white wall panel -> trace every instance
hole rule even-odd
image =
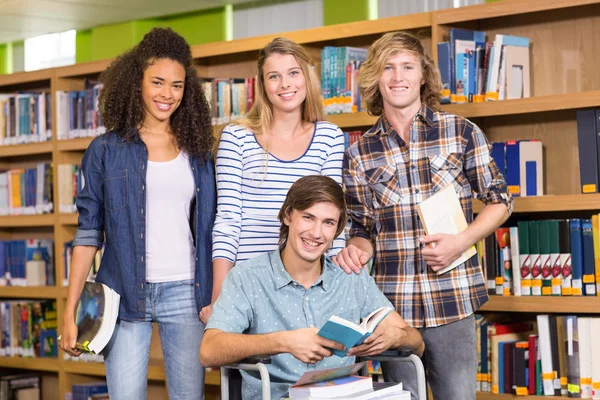
[[[278,2],[264,2],[259,5],[252,7],[248,5],[238,6],[234,6],[233,11],[233,39],[243,38],[276,33],[318,27],[323,26],[323,4],[322,0],[302,0],[298,1]]]

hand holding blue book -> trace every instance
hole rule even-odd
[[[318,332],[318,335],[342,344],[347,348],[343,351],[339,350],[334,350],[334,354],[340,357],[345,357],[349,349],[364,342],[370,336],[377,326],[393,309],[392,307],[381,307],[373,312],[363,319],[360,325],[337,316],[333,315],[329,319]]]

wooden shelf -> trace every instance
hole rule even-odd
[[[354,127],[364,127],[366,128],[374,125],[378,118],[368,115],[367,112],[356,112],[358,113],[335,114],[329,114],[325,116],[326,120],[335,124],[342,129]]]
[[[526,400],[531,400],[554,399],[559,399],[565,397],[553,396],[537,396],[533,395],[529,396],[518,396],[510,394],[496,394],[490,393],[476,392],[476,400],[509,400],[513,399]]]
[[[274,38],[283,36],[304,45],[362,36],[373,35],[400,30],[422,29],[431,27],[432,16],[430,11],[416,14],[347,23],[274,34],[222,42],[216,42],[192,46],[192,54],[194,58],[205,58],[254,51],[258,51]]]
[[[472,118],[498,116],[524,114],[585,108],[590,107],[596,107],[600,105],[600,91],[585,91],[587,92],[571,93],[545,96],[541,96],[519,99],[477,103],[459,104],[452,104],[442,105],[441,110],[468,118]]]
[[[489,301],[484,304],[478,311],[515,312],[550,313],[574,313],[581,314],[585,313],[596,314],[600,314],[600,297],[588,296],[566,296],[562,297],[552,296],[490,296]]]
[[[585,210],[595,211],[600,210],[600,194],[575,194],[573,195],[550,195],[542,196],[520,197],[514,198],[514,213],[552,212],[561,211],[587,211]],[[473,209],[474,213],[480,212],[484,205],[478,200],[473,200]]]
[[[58,372],[59,368],[59,361],[55,358],[34,358],[12,357],[0,357],[0,367],[6,368],[10,368],[32,370],[36,370]]]
[[[434,24],[449,24],[468,21],[481,20],[506,16],[517,15],[564,8],[573,7],[597,3],[597,0],[555,0],[551,1],[543,0],[531,0],[527,1],[517,0],[504,0],[501,2],[484,4],[467,7],[445,9],[434,13]]]
[[[87,362],[71,361],[64,361],[64,368],[65,372],[75,374],[99,376],[105,376],[105,365],[102,363]],[[162,360],[150,360],[148,370],[148,379],[155,381],[166,381],[165,377],[164,364]],[[220,385],[220,376],[218,370],[211,370],[206,372],[205,385]]]
[[[475,118],[548,112],[563,110],[587,108],[600,106],[600,91],[586,91],[588,92],[573,93],[557,95],[533,97],[524,99],[507,100],[491,102],[460,104],[447,104],[440,106],[443,111],[462,116],[466,118]],[[326,116],[327,120],[337,125],[341,128],[360,127],[365,127],[373,125],[377,121],[377,117],[373,117],[364,112],[340,114],[330,114]]]
[[[58,293],[58,288],[55,286],[0,286],[0,298],[16,298],[39,299],[53,299],[57,298]]]
[[[66,140],[57,140],[57,150],[62,151],[85,151],[89,145],[95,137],[85,137],[83,138],[72,139]]]
[[[53,226],[56,220],[55,214],[42,214],[40,215],[31,215],[9,216],[4,216],[0,217],[0,228],[26,227],[43,226]]]
[[[0,74],[0,87],[4,86],[8,86],[27,83],[48,81],[48,88],[50,85],[50,81],[54,75],[54,69],[46,69],[42,70],[27,72],[20,72],[9,74]]]
[[[59,214],[59,223],[62,225],[75,225],[75,227],[78,223],[78,213],[68,213],[70,214],[62,213],[64,214]]]
[[[46,142],[34,143],[11,145],[4,145],[0,146],[0,158],[34,155],[35,154],[52,154],[53,146],[51,141]]]
[[[80,77],[81,76],[98,74],[104,71],[114,59],[108,59],[83,63],[57,68],[56,69],[56,77],[59,78]]]

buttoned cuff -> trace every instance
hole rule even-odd
[[[73,247],[78,246],[94,246],[98,248],[102,248],[103,238],[103,231],[95,230],[89,230],[77,229],[73,243]]]

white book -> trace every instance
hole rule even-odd
[[[454,184],[450,184],[444,188],[417,205],[417,209],[418,213],[427,235],[438,234],[436,233],[455,234],[460,233],[468,227],[464,213],[460,204],[459,198],[455,190]],[[477,253],[475,246],[471,246],[456,260],[453,263],[437,272],[438,276],[464,263]]]
[[[512,263],[512,272],[513,288],[513,292],[515,296],[521,296],[521,280],[520,255],[519,244],[518,231],[518,227],[510,227],[510,247]]]
[[[591,352],[592,380],[592,384],[593,400],[600,400],[600,331],[600,318],[590,318],[590,337],[594,338],[591,342]]]
[[[578,318],[579,350],[579,363],[581,398],[584,399],[593,399],[592,386],[592,357],[591,353],[592,349],[591,324],[591,318]],[[596,336],[596,342],[598,339]]]
[[[539,345],[541,356],[543,392],[547,396],[554,396],[553,371],[552,355],[550,334],[549,317],[548,315],[538,315],[537,320],[539,336]]]
[[[541,141],[537,140],[526,140],[518,142],[519,148],[520,180],[520,197],[531,196],[540,196],[544,195],[543,184],[544,177],[543,154],[543,145]],[[528,168],[530,171],[528,174]]]

